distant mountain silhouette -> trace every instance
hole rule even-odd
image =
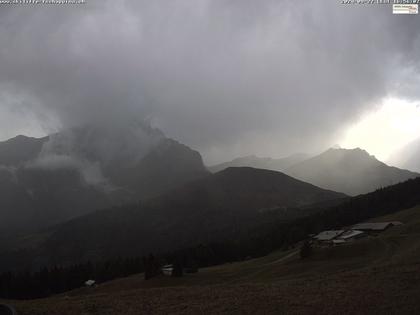
[[[319,155],[291,166],[285,173],[299,179],[326,189],[330,189],[342,192],[349,195],[355,195],[367,193],[379,188],[392,185],[406,180],[420,176],[420,174],[389,166],[370,155],[365,151],[361,149],[334,149],[332,148]]]
[[[229,168],[223,171],[189,183],[184,186],[138,205],[129,206],[99,211],[75,219],[52,228],[40,238],[45,238],[37,249],[36,260],[41,264],[60,263],[83,260],[94,260],[121,255],[138,255],[174,249],[203,242],[233,237],[239,233],[246,233],[247,228],[252,228],[264,219],[272,222],[272,215],[286,220],[301,216],[307,213],[304,207],[312,203],[332,201],[346,197],[342,194],[322,189],[300,181],[278,172],[249,168]]]
[[[208,175],[199,153],[176,141],[165,137],[160,131],[143,124],[133,126],[111,127],[94,125],[70,129],[39,139],[20,136],[0,143],[0,230],[0,234],[6,230],[15,231],[38,228],[61,222],[97,209],[153,197],[189,181]]]
[[[251,167],[271,170],[283,172],[287,169],[293,165],[309,158],[309,156],[303,153],[297,153],[287,157],[275,159],[267,157],[258,157],[253,155],[242,157],[237,158],[231,161],[208,167],[211,172],[215,173],[225,169],[229,167]]]

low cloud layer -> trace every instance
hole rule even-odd
[[[124,126],[118,125],[110,129],[105,125],[92,125],[64,130],[58,133],[53,134],[49,138],[43,145],[40,153],[37,158],[28,162],[25,167],[32,169],[50,170],[67,169],[78,170],[84,179],[86,183],[97,186],[101,186],[106,189],[113,189],[112,185],[108,178],[110,174],[106,174],[108,169],[134,167],[147,154],[160,143],[164,136],[160,131],[152,128],[145,123],[133,125],[128,124]]]
[[[418,28],[420,24],[417,16],[394,16],[389,5],[341,5],[341,1],[256,1],[252,0],[100,1],[89,0],[85,5],[41,6],[14,6],[0,7],[0,137],[5,138],[18,133],[40,134],[91,122],[122,126],[134,121],[148,119],[168,135],[202,152],[207,163],[214,163],[239,155],[252,154],[280,156],[298,151],[315,152],[334,144],[346,127],[387,96],[418,98],[420,39]]]

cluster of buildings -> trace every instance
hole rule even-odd
[[[353,241],[373,234],[377,234],[384,231],[389,228],[393,226],[401,225],[402,223],[398,221],[393,221],[391,222],[362,223],[357,224],[353,226],[349,229],[335,230],[329,230],[321,232],[316,235],[311,235],[312,241],[319,245],[327,245],[329,246],[334,245],[338,245]]]
[[[168,264],[161,267],[161,271],[163,275],[168,276],[181,276],[185,273],[189,274],[198,272],[198,266],[195,264],[191,264],[187,266],[178,266],[178,270],[176,270],[176,266],[173,264]]]

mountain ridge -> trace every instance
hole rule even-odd
[[[283,172],[290,166],[306,159],[310,156],[303,153],[298,153],[282,158],[259,157],[255,155],[250,155],[242,157],[236,158],[230,161],[207,167],[213,173],[220,171],[229,167],[251,167],[263,169],[267,169],[276,171]]]
[[[4,196],[0,202],[2,219],[0,228],[11,231],[34,230],[102,208],[154,197],[177,186],[209,174],[201,159],[200,153],[176,141],[166,137],[162,132],[147,125],[138,124],[126,127],[86,126],[69,129],[41,138],[19,136],[0,143],[0,194]]]
[[[420,176],[420,174],[413,172],[389,166],[378,160],[363,149],[358,148],[354,149],[330,148],[323,153],[294,165],[285,172],[292,176],[321,187],[328,189],[334,188],[336,191],[340,191],[350,195],[364,194],[375,190],[379,188],[392,185],[413,178]]]
[[[251,168],[232,168],[191,182],[162,195],[136,205],[101,210],[74,219],[51,228],[37,249],[36,255],[29,249],[30,261],[36,266],[71,263],[80,260],[98,260],[109,257],[145,254],[152,252],[161,252],[193,245],[202,242],[214,241],[235,237],[256,226],[260,222],[270,222],[277,217],[288,220],[304,215],[309,212],[304,206],[315,203],[347,198],[343,194],[325,190],[278,172]],[[25,250],[25,244],[18,244],[13,247]],[[271,208],[268,212],[261,210]]]
[[[317,155],[310,157],[304,154],[296,154],[282,159],[262,158],[253,155],[237,158],[231,161],[216,165],[208,168],[212,172],[232,166],[240,167],[243,166],[248,166],[265,169],[276,169],[288,175],[323,188],[342,192],[348,195],[364,194],[375,190],[375,189],[391,185],[419,176],[420,174],[415,172],[390,166],[378,160],[366,151],[360,148],[350,149],[345,149],[338,147],[332,147]]]

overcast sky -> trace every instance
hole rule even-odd
[[[342,5],[340,0],[297,1],[265,0],[137,0],[127,1],[87,0],[85,5],[0,5],[0,140],[19,134],[39,136],[60,129],[95,121],[113,124],[123,124],[132,119],[147,119],[172,137],[200,151],[209,165],[241,155],[253,154],[277,157],[296,152],[317,153],[337,143],[349,146],[361,146],[385,158],[397,145],[420,136],[418,129],[414,128],[391,141],[379,131],[388,118],[403,111],[410,117],[418,115],[420,95],[420,19],[418,15],[393,15],[389,5]],[[420,124],[420,117],[410,124]],[[376,132],[366,132],[373,125]],[[393,114],[385,113],[390,107]],[[382,145],[373,147],[380,140]]]

